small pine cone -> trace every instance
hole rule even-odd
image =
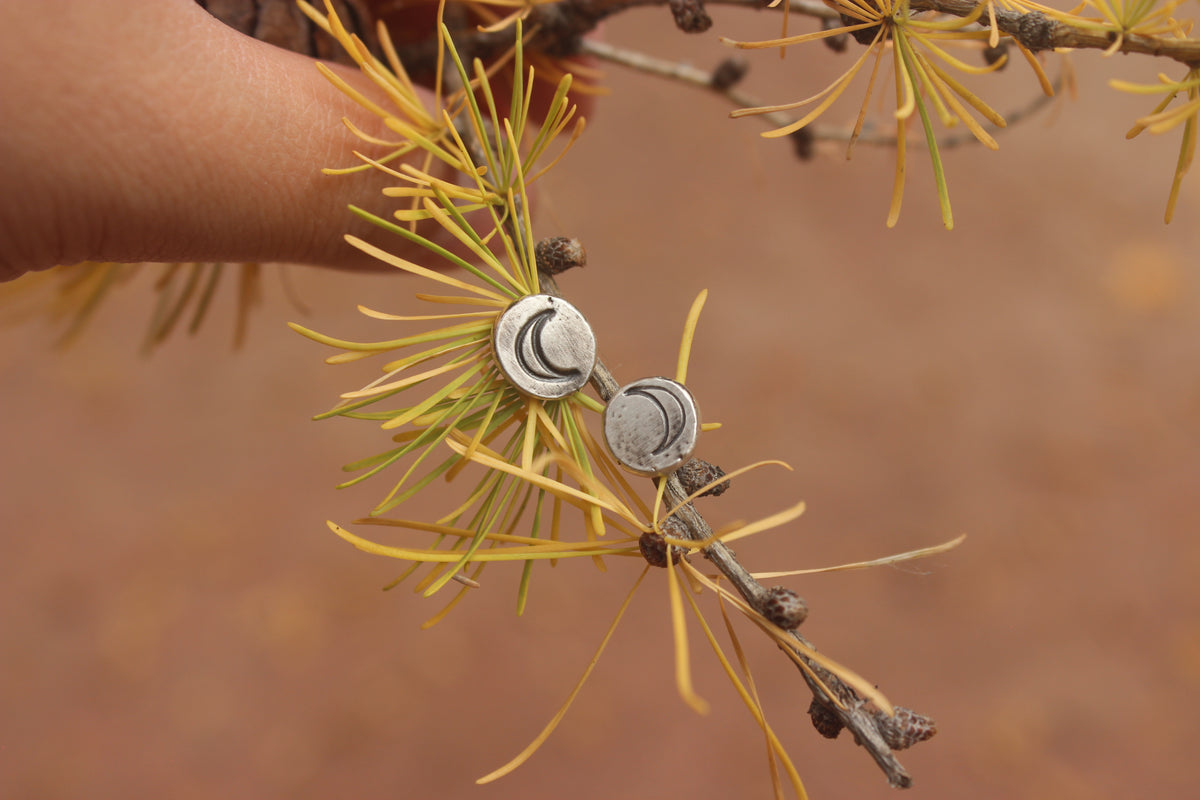
[[[639,539],[639,550],[648,564],[656,567],[663,568],[667,567],[666,543],[662,535],[654,532],[644,532]]]
[[[808,711],[814,727],[821,736],[830,739],[837,738],[844,726],[842,721],[831,707],[814,697],[809,707]]]
[[[866,46],[870,46],[874,41],[880,30],[880,25],[873,25],[869,27],[849,32],[849,35],[853,37],[859,44]],[[845,26],[851,26],[860,24],[864,21],[845,14],[841,14],[840,17]]]
[[[792,141],[795,153],[798,158],[803,161],[807,161],[812,160],[814,153],[814,136],[812,131],[808,127],[804,127],[792,132],[789,137]]]
[[[667,567],[667,544],[663,534],[651,531],[643,533],[639,538],[639,549],[647,563],[653,566],[663,568]],[[661,526],[665,533],[673,538],[684,538],[684,529],[681,523],[673,517],[668,517]],[[673,547],[672,560],[677,563],[686,555],[686,551],[678,546]]]
[[[742,58],[730,57],[719,63],[712,73],[710,80],[710,85],[714,90],[723,91],[729,89],[741,81],[748,71],[749,67],[748,61]]]
[[[535,258],[537,269],[541,272],[551,275],[557,275],[571,268],[585,266],[587,262],[586,252],[579,240],[567,237],[550,237],[540,240],[535,247]]]
[[[894,706],[895,715],[890,718],[884,711],[877,711],[875,715],[879,730],[886,743],[894,750],[902,750],[933,737],[937,731],[936,725],[932,719],[905,707]]]
[[[712,20],[705,10],[702,0],[667,0],[676,24],[679,29],[687,33],[698,33],[707,31],[712,25]]]
[[[1058,23],[1039,11],[1033,11],[1020,15],[1018,21],[1017,38],[1031,51],[1035,53],[1054,48],[1053,34]]]
[[[1008,40],[1004,40],[998,43],[996,47],[987,46],[982,51],[983,58],[988,66],[993,66],[1008,54],[1009,46]],[[1003,70],[1007,65],[1006,63],[997,69]]]
[[[690,495],[704,487],[712,485],[707,491],[703,492],[700,496],[721,496],[730,486],[730,480],[719,481],[726,474],[720,467],[698,458],[692,458],[677,470],[675,474],[679,479],[686,494]]]
[[[808,608],[806,602],[797,592],[782,586],[778,586],[768,589],[767,595],[762,604],[761,612],[765,618],[774,624],[786,630],[793,630],[799,627],[808,616]]]

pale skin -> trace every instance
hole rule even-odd
[[[28,271],[84,261],[285,262],[358,269],[377,263],[345,243],[347,232],[378,240],[378,231],[345,210],[350,202],[388,216],[388,203],[379,193],[385,179],[374,171],[347,176],[323,176],[319,167],[358,164],[352,152],[360,143],[340,122],[344,116],[369,129],[378,120],[342,96],[317,70],[309,58],[259,42],[227,28],[190,0],[0,0],[0,280],[10,280]],[[407,257],[415,257],[414,247],[389,236],[387,249]],[[367,85],[357,71],[339,67],[339,72],[358,86]]]

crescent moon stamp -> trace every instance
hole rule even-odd
[[[652,377],[636,381],[621,388],[608,403],[603,418],[603,432],[610,451],[617,460],[630,471],[647,476],[666,475],[673,472],[692,456],[701,429],[698,409],[690,392],[681,383],[661,377]]]
[[[565,397],[582,388],[590,378],[596,360],[596,343],[591,327],[575,307],[561,298],[540,294],[525,297],[513,303],[501,314],[494,327],[493,346],[496,361],[501,371],[513,386],[526,395],[547,400]]]

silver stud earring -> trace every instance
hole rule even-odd
[[[671,474],[690,458],[695,448],[700,430],[699,412],[691,394],[681,383],[661,377],[640,379],[622,387],[607,404],[603,419],[603,431],[609,449],[617,460],[631,471],[641,475],[658,476]]]
[[[596,358],[596,343],[591,327],[575,307],[561,298],[540,294],[525,297],[513,303],[501,314],[494,327],[493,344],[496,360],[502,372],[512,385],[526,395],[547,400],[563,398],[582,388],[589,380]]]

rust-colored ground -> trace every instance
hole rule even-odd
[[[1188,184],[1174,225],[1160,224],[1178,136],[1125,142],[1121,135],[1148,104],[1105,88],[1102,69],[1083,72],[1081,101],[1003,135],[998,155],[974,147],[946,154],[959,229],[941,231],[925,158],[915,157],[900,228],[884,229],[891,155],[863,147],[849,165],[832,145],[808,165],[795,162],[785,145],[760,142],[755,121],[727,122],[717,100],[614,70],[593,125],[543,197],[540,236],[566,232],[584,239],[592,263],[561,283],[598,329],[602,355],[622,379],[672,371],[682,318],[697,290],[711,289],[688,377],[707,417],[727,424],[703,440],[703,455],[728,467],[775,456],[796,468],[750,476],[704,510],[715,523],[758,516],[805,498],[811,510],[796,524],[738,547],[751,569],[823,566],[970,536],[961,550],[907,567],[791,580],[813,608],[806,632],[827,652],[939,721],[939,737],[904,755],[920,798],[1105,798],[1194,796],[1200,689],[1200,294],[1197,179]],[[321,350],[282,327],[296,316],[273,279],[245,352],[227,352],[228,295],[209,331],[141,360],[135,352],[145,304],[136,296],[107,308],[85,342],[65,354],[51,349],[52,327],[36,320],[1,332],[0,447],[5,543],[0,565],[0,796],[7,798],[717,798],[770,796],[761,738],[695,635],[698,686],[714,712],[698,719],[675,696],[664,586],[647,585],[567,721],[527,767],[487,788],[472,782],[522,749],[568,693],[634,576],[623,562],[604,576],[580,562],[541,572],[524,619],[512,615],[513,581],[501,569],[441,627],[416,629],[441,604],[380,590],[399,566],[358,552],[326,532],[324,519],[351,520],[381,496],[382,483],[336,494],[339,465],[372,452],[380,437],[370,424],[307,421],[368,373],[320,365]],[[794,669],[764,641],[745,639],[768,710],[815,798],[894,797],[871,762],[849,740],[822,741],[808,725],[806,693]],[[354,303],[402,313],[414,307],[411,281],[295,270],[297,288],[314,308],[306,323],[330,333],[370,335]],[[810,93],[847,64],[815,57],[763,58],[757,90],[774,101]],[[672,33],[665,14],[638,14],[609,27],[610,41],[653,43],[706,65],[725,55],[713,42]],[[748,33],[757,20],[738,16],[724,32]],[[445,506],[436,501],[408,512],[431,517]],[[803,76],[798,90],[774,73]]]

